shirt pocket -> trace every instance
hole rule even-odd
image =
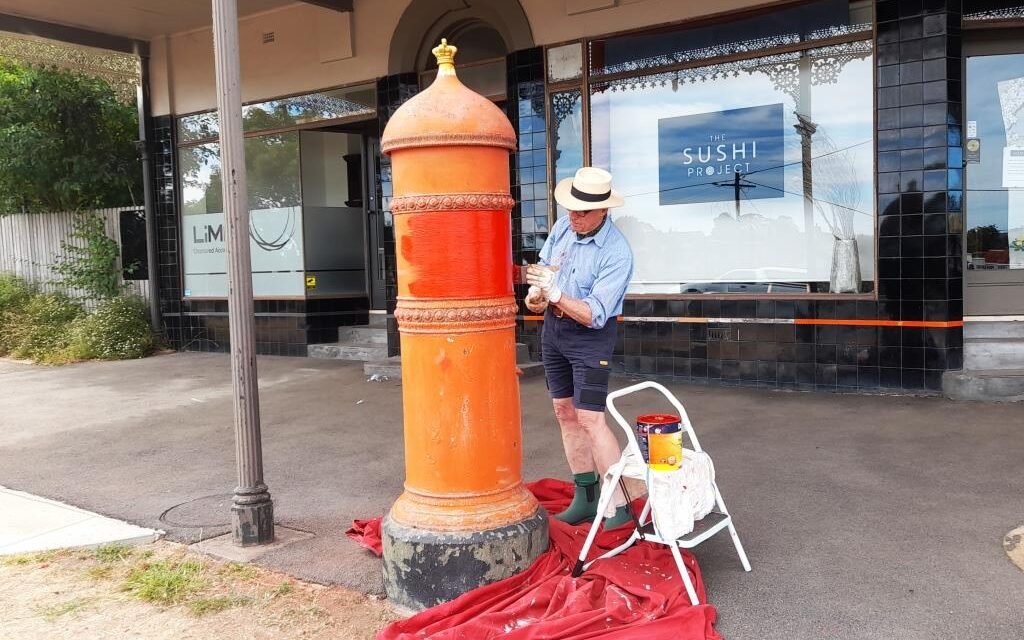
[[[581,268],[577,267],[573,269],[572,279],[580,292],[580,297],[584,298],[590,295],[597,279],[596,273],[591,268]]]

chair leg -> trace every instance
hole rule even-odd
[[[613,496],[614,490],[621,476],[621,469],[607,482],[603,483],[597,507],[597,513],[589,531],[584,545],[572,572],[573,577],[579,577],[583,572],[587,556],[597,534],[603,520],[605,511]]]
[[[668,544],[672,553],[679,572],[681,576],[692,605],[697,606],[699,602],[693,585],[690,579],[688,571],[685,565],[678,546],[674,544]]]
[[[750,572],[751,570],[751,566],[734,525],[730,520],[728,527],[731,536],[736,550],[741,561],[741,563],[745,571]]]

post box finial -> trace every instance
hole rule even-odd
[[[455,75],[454,59],[458,49],[453,45],[449,45],[446,39],[442,37],[440,45],[431,50],[437,61],[438,67],[438,75]]]

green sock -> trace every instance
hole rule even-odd
[[[606,530],[614,528],[624,524],[632,520],[628,505],[622,505],[624,506],[617,507],[615,513],[611,516],[604,519],[604,526]]]
[[[584,521],[592,520],[596,515],[599,490],[597,474],[593,472],[586,472],[574,474],[575,493],[572,502],[566,510],[554,516],[558,520],[571,524],[577,524]]]

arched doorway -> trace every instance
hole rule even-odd
[[[434,65],[430,50],[443,36],[459,47],[458,61],[461,65],[502,57],[510,52],[533,47],[534,41],[528,20],[519,2],[515,0],[413,0],[402,15],[392,37],[389,55],[389,74],[425,71]]]

